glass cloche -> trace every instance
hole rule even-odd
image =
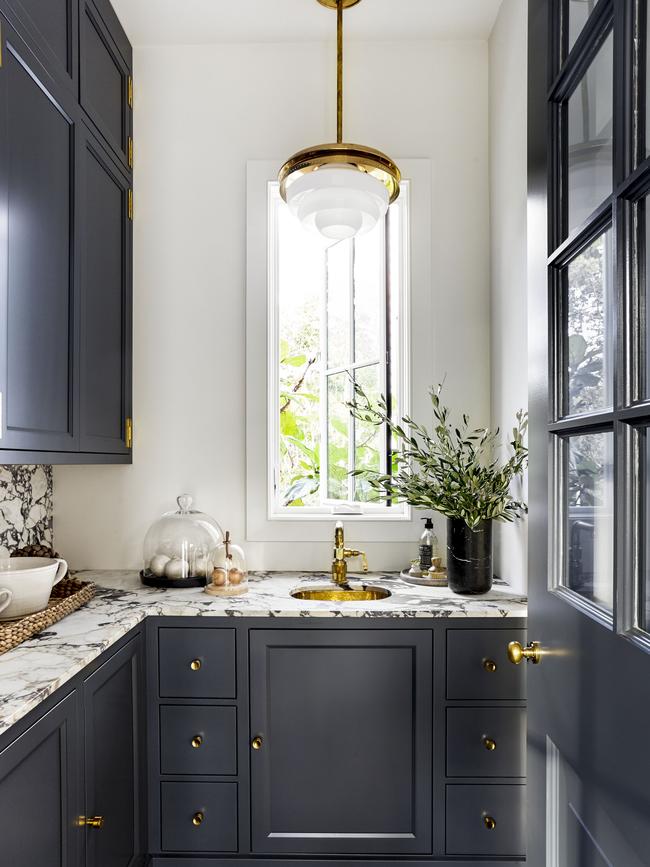
[[[150,527],[144,542],[144,568],[141,574],[143,583],[156,586],[187,587],[204,586],[211,576],[214,569],[215,554],[224,539],[223,531],[215,519],[204,513],[192,509],[192,496],[185,494],[177,498],[178,510],[166,513]]]
[[[243,550],[231,541],[230,532],[226,530],[225,539],[215,550],[213,561],[214,567],[211,578],[204,591],[214,596],[232,596],[241,594],[246,592],[248,588],[248,576],[245,557]]]

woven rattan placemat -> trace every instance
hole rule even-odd
[[[95,584],[78,580],[73,578],[66,578],[53,587],[47,609],[7,622],[0,622],[0,653],[4,653],[57,622],[92,599],[95,594]]]

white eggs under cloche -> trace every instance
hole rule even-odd
[[[216,554],[224,540],[224,534],[218,522],[210,516],[192,508],[192,496],[185,494],[177,498],[178,509],[166,513],[151,526],[144,540],[144,567],[141,573],[142,582],[154,586],[189,587],[204,586],[213,576]]]

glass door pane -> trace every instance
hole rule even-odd
[[[611,610],[613,601],[613,432],[571,435],[566,438],[566,479],[564,495],[565,519],[565,561],[561,568],[562,584],[602,609]]]
[[[568,7],[568,49],[571,50],[596,5],[597,0],[569,0]]]
[[[567,288],[566,315],[564,324],[567,392],[565,399],[566,412],[570,415],[583,414],[611,407],[613,381],[612,370],[613,306],[612,231],[608,230],[593,241],[567,266]]]
[[[583,77],[569,98],[567,111],[568,137],[567,169],[568,175],[568,227],[569,233],[584,222],[587,218],[613,191],[613,37],[610,33],[594,58]]]

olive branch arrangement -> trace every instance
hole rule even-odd
[[[472,531],[482,522],[491,519],[512,523],[528,510],[526,504],[515,499],[510,492],[511,483],[522,476],[527,463],[528,450],[523,441],[529,423],[527,413],[521,409],[517,413],[510,443],[511,455],[502,463],[494,456],[500,441],[500,431],[485,428],[471,429],[468,416],[463,414],[460,426],[451,425],[449,409],[440,402],[442,384],[429,390],[435,424],[432,433],[409,417],[403,417],[400,425],[391,419],[384,395],[373,405],[361,386],[354,382],[354,399],[348,405],[355,418],[374,425],[386,425],[402,446],[392,454],[393,473],[388,475],[367,469],[354,470],[353,474],[364,478],[381,501],[405,502],[414,507],[436,511],[450,518],[462,519]]]

